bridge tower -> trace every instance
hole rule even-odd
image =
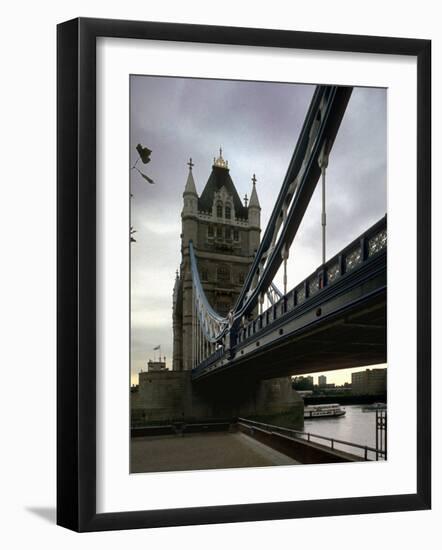
[[[212,307],[222,316],[226,316],[235,303],[260,242],[260,213],[261,209],[256,188],[256,179],[254,174],[250,200],[241,201],[229,171],[228,161],[224,159],[220,148],[219,157],[213,159],[212,170],[202,193],[198,195],[192,171],[193,163],[191,158],[188,164],[189,170],[183,194],[180,273],[176,277],[173,294],[173,331],[174,335],[173,370],[191,370],[192,354],[192,280],[190,268],[189,242],[192,241],[198,264],[198,270],[204,291]]]

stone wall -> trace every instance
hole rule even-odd
[[[131,413],[132,427],[155,423],[169,423],[175,421],[192,421],[219,418],[243,417],[300,429],[303,424],[303,401],[293,389],[289,378],[282,378],[253,382],[232,387],[215,384],[211,386],[199,384],[192,384],[190,371],[140,372],[138,390],[131,390]]]
[[[258,382],[254,394],[252,398],[243,403],[240,408],[240,416],[271,424],[299,429],[303,427],[304,417],[304,404],[303,400],[293,388],[290,377],[282,377]]]

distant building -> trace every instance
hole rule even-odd
[[[149,360],[147,364],[148,369],[146,370],[149,372],[156,372],[163,371],[167,370],[166,365],[166,359],[164,356],[162,361],[161,358],[157,361],[155,361]]]
[[[377,369],[367,369],[364,371],[352,373],[352,391],[354,394],[375,395],[386,393],[387,385],[387,368],[379,368]]]
[[[303,391],[313,390],[313,383],[314,381],[312,376],[298,376],[294,378],[293,382],[293,386],[295,390],[300,391],[298,390]]]
[[[325,375],[320,375],[318,378],[318,386],[321,387],[325,387],[327,384],[327,379]]]

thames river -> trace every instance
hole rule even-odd
[[[304,431],[342,440],[369,446],[375,448],[376,446],[376,415],[375,411],[362,412],[363,405],[349,405],[342,407],[347,411],[344,416],[332,418],[328,418],[306,419],[304,425]],[[336,444],[335,447],[354,454],[363,454],[363,450],[358,450]],[[328,444],[319,440],[311,439],[319,443]],[[372,458],[371,454],[368,458]]]

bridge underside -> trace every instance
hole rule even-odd
[[[229,367],[225,367],[215,376],[209,378],[215,378],[218,385],[225,376],[231,383],[233,378],[262,379],[280,377],[288,375],[297,375],[371,365],[387,362],[386,343],[386,292],[369,301],[363,310],[348,313],[338,318],[327,319],[313,330],[297,334],[289,334],[273,344],[271,351],[264,348],[258,348],[243,359],[234,360]]]
[[[386,345],[386,306],[385,299],[380,298],[378,303],[372,303],[370,307],[354,314],[350,313],[343,318],[328,321],[316,330],[283,339],[273,346],[271,352],[264,350],[258,350],[243,360],[239,359],[233,362],[229,368],[225,368],[215,376],[217,385],[222,382],[221,378],[228,378],[230,384],[234,378],[262,379],[304,374],[379,364],[387,362]]]
[[[342,318],[325,322],[323,326],[305,335],[295,336],[277,346],[273,347],[270,360],[266,354],[259,354],[249,360],[251,368],[260,370],[261,379],[276,376],[305,374],[329,370],[334,370],[382,363],[386,361],[386,309],[385,299],[380,298],[378,302],[371,304],[366,310],[346,315]]]

